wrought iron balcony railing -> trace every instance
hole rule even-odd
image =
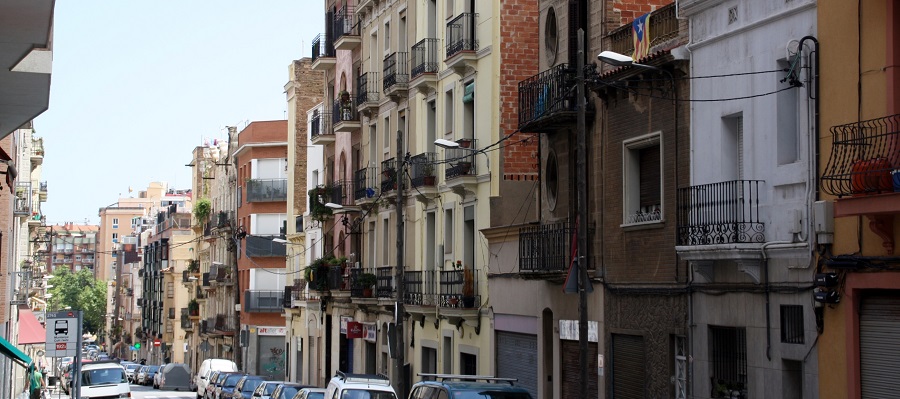
[[[246,186],[247,190],[247,194],[246,198],[247,202],[275,202],[286,201],[287,197],[287,179],[252,179],[248,181]]]
[[[477,175],[476,170],[476,157],[477,153],[470,150],[476,148],[476,140],[472,139],[460,139],[456,142],[460,144],[460,148],[448,148],[444,149],[445,163],[446,161],[445,172],[445,179],[449,180],[455,178],[465,176],[473,176]]]
[[[284,306],[284,291],[272,290],[246,290],[244,293],[244,303],[246,312],[275,312],[279,313],[283,311]]]
[[[319,57],[335,57],[335,50],[333,40],[333,38],[325,34],[319,34],[313,39],[311,57],[314,63]]]
[[[411,187],[430,186],[435,186],[436,182],[436,175],[435,171],[436,163],[436,154],[432,152],[427,152],[412,156],[409,163],[410,177],[411,175],[410,183]]]
[[[900,170],[900,114],[835,126],[830,129],[832,134],[832,150],[822,177],[822,188],[826,193],[841,197],[870,195],[896,191],[900,191],[900,171],[892,175],[895,170]]]
[[[480,306],[481,299],[478,293],[477,274],[475,269],[463,269],[458,270],[444,271],[440,271],[439,292],[438,298],[440,307],[449,308],[475,308]]]
[[[574,226],[569,221],[525,227],[519,230],[519,273],[530,273],[565,272],[568,268],[571,261],[571,245],[573,236],[575,232]]]
[[[14,214],[18,216],[30,216],[32,207],[32,189],[31,182],[15,182],[15,189]]]
[[[471,13],[462,13],[447,23],[446,32],[446,54],[445,58],[450,58],[459,53],[465,51],[478,51],[478,42],[475,37],[475,18],[477,14]]]
[[[332,128],[331,117],[331,113],[323,113],[315,110],[310,120],[310,138],[317,138],[321,136],[333,136],[334,132]]]
[[[405,292],[403,300],[405,304],[416,306],[435,306],[438,302],[437,287],[435,279],[436,272],[432,270],[430,271],[408,271],[404,272],[404,278]]]
[[[395,289],[394,284],[394,266],[384,266],[375,268],[376,281],[375,294],[378,298],[393,298]]]
[[[419,76],[428,73],[437,73],[439,65],[438,62],[438,53],[439,39],[430,38],[426,38],[413,45],[411,49],[411,66],[410,77],[414,79]]]
[[[217,314],[215,318],[215,330],[220,331],[224,333],[233,333],[235,330],[235,326],[234,315],[230,314]]]
[[[408,59],[408,53],[404,52],[394,52],[383,59],[383,89],[385,93],[395,90],[406,90],[409,79],[409,70],[407,65]]]
[[[675,3],[673,2],[654,11],[650,14],[649,21],[649,38],[651,47],[677,36],[679,31],[679,21],[677,20]],[[634,42],[632,30],[632,25],[629,23],[614,30],[607,36],[609,41],[609,49],[620,54],[631,55],[634,53]]]
[[[345,283],[344,275],[342,266],[336,265],[338,266],[319,266],[312,270],[311,276],[311,280],[308,281],[308,285],[311,290],[316,290],[321,292],[334,291],[349,289]]]
[[[759,180],[735,180],[716,183],[699,185],[678,189],[677,219],[678,231],[678,245],[685,246],[708,245],[739,243],[762,243],[766,241],[764,224],[760,217],[759,202],[760,190],[764,182]]]
[[[353,94],[348,94],[348,99],[336,99],[333,104],[333,113],[332,115],[335,125],[344,122],[359,122],[359,116],[356,105],[351,99]]]
[[[33,157],[44,157],[44,151],[43,138],[32,138],[32,142],[31,155]]]
[[[357,89],[356,105],[358,106],[365,103],[379,101],[379,96],[380,92],[378,84],[378,76],[376,72],[367,72],[360,75],[357,79],[357,84],[356,91]]]
[[[218,211],[216,219],[216,228],[221,229],[226,229],[231,227],[233,216],[233,211]]]
[[[282,257],[286,256],[286,251],[284,243],[274,241],[274,239],[279,238],[283,239],[283,237],[278,235],[270,235],[266,236],[256,235],[247,235],[245,238],[245,252],[248,257]]]
[[[353,6],[345,5],[335,15],[333,21],[333,25],[334,41],[336,42],[345,35],[350,36],[360,36],[360,25]]]
[[[381,162],[381,192],[387,192],[397,190],[397,184],[402,176],[399,176],[399,164],[394,157]]]
[[[349,180],[339,180],[334,182],[329,186],[330,194],[330,198],[329,202],[346,206],[353,205],[355,202],[353,194],[353,182]]]
[[[361,200],[367,198],[374,198],[378,192],[377,167],[367,167],[354,172],[354,200]]]
[[[577,115],[577,98],[576,91],[572,90],[575,86],[576,69],[568,64],[560,64],[518,83],[518,109],[519,129],[526,131],[544,128],[571,125],[575,123]]]

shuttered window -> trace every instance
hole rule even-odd
[[[747,386],[747,367],[746,334],[745,328],[731,327],[709,326],[710,377],[712,382],[712,398],[731,398],[733,392],[746,392]]]
[[[613,397],[620,399],[641,399],[645,397],[646,377],[645,348],[643,336],[619,334],[612,334],[612,352],[611,357],[612,365],[611,370]]]
[[[563,340],[561,343],[562,365],[561,374],[561,399],[580,399],[580,394],[581,386],[586,383],[580,379],[581,371],[579,341]],[[588,379],[587,384],[590,397],[595,397],[599,391],[597,371],[597,360],[598,350],[597,343],[593,342],[588,342]]]
[[[900,358],[900,299],[900,293],[896,292],[888,294],[880,294],[867,296],[863,298],[859,313],[859,321],[860,375],[862,398],[878,398],[897,397],[897,382],[900,375],[897,365]]]

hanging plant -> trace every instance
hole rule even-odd
[[[211,203],[209,199],[205,198],[201,198],[194,204],[193,211],[194,215],[199,222],[205,222],[210,214],[211,212]]]

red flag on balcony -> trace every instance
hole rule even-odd
[[[650,45],[650,41],[649,22],[650,14],[648,13],[635,19],[632,24],[634,52],[631,58],[636,62],[649,55]]]
[[[570,263],[564,285],[564,293],[578,293],[578,278],[579,268],[578,263],[577,238],[577,234],[579,226],[579,222],[576,217],[575,226],[572,236]],[[593,287],[589,279],[585,283],[585,291],[589,293],[593,293]]]

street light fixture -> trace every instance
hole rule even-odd
[[[343,205],[330,202],[327,203],[323,205],[325,206],[332,209],[342,209],[344,208]]]

